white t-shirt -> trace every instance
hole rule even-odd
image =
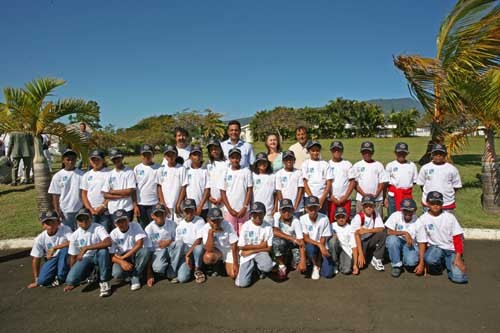
[[[158,171],[160,167],[158,164],[148,165],[142,163],[134,166],[134,172],[137,185],[137,189],[136,193],[137,197],[137,202],[139,205],[150,206],[157,204],[159,201],[158,195],[157,188],[159,182]]]
[[[145,247],[153,251],[160,250],[159,245],[160,241],[167,240],[175,240],[175,231],[177,226],[176,223],[169,219],[165,219],[165,223],[160,227],[155,221],[152,221],[146,226],[145,231],[147,238],[145,241]]]
[[[321,240],[321,237],[328,237],[332,236],[332,232],[329,220],[327,216],[319,212],[315,222],[311,221],[308,214],[305,214],[300,217],[300,222],[302,226],[303,234],[307,234],[311,240],[318,242]],[[328,247],[327,241],[324,246]]]
[[[76,231],[71,234],[70,239],[70,244],[68,252],[71,255],[78,255],[82,247],[96,244],[101,242],[110,237],[110,236],[104,227],[96,223],[92,223],[87,230],[85,230],[79,227]],[[98,250],[88,250],[84,255],[84,257],[93,257]]]
[[[98,171],[90,170],[84,174],[80,186],[80,190],[87,190],[87,198],[89,201],[91,206],[94,208],[101,206],[105,201],[104,197],[102,193],[102,188],[108,177],[109,169],[104,168]]]
[[[454,250],[453,236],[460,235],[464,233],[455,216],[449,212],[443,211],[440,215],[436,217],[429,214],[428,212],[420,216],[419,219],[424,226],[427,238],[427,242],[431,245],[435,245],[444,250]]]
[[[349,181],[355,178],[352,168],[352,163],[346,160],[341,160],[340,162],[336,162],[331,159],[328,163],[333,174],[332,191],[332,196],[338,199],[344,195],[345,195],[349,187]]]
[[[390,215],[390,216],[385,223],[385,227],[388,229],[401,232],[405,231],[409,233],[412,239],[419,243],[423,243],[427,242],[425,230],[423,225],[414,213],[411,221],[407,223],[404,219],[404,215],[401,211],[397,211]],[[404,236],[397,236],[403,239],[404,239]]]
[[[423,186],[422,197],[422,202],[425,203],[426,201],[427,194],[432,191],[437,191],[443,194],[444,203],[442,204],[445,206],[455,203],[455,188],[461,188],[462,186],[460,175],[457,168],[447,162],[441,165],[437,165],[431,162],[424,165],[419,172],[417,180],[417,184]]]
[[[383,222],[380,216],[378,215],[377,214],[374,220],[373,215],[369,217],[365,215],[364,223],[362,226],[362,222],[360,214],[356,214],[356,216],[352,219],[351,224],[353,231],[356,231],[362,228],[366,229],[383,228],[385,227]],[[367,233],[369,234],[364,234],[360,236],[362,240],[369,238],[374,234],[370,233]]]
[[[80,195],[80,184],[84,173],[80,169],[76,169],[69,171],[62,169],[53,176],[48,191],[49,194],[54,194],[59,195],[59,204],[62,212],[67,212],[69,213],[76,212],[83,207]]]
[[[351,225],[346,223],[344,226],[340,226],[336,221],[332,225],[333,233],[336,235],[342,249],[346,254],[352,257],[352,249],[356,247],[356,243],[353,229]]]
[[[231,245],[238,242],[238,237],[231,224],[224,220],[221,223],[222,231],[214,233],[213,238],[213,243],[216,248],[223,254],[223,261],[227,263],[233,263]],[[210,224],[206,223],[202,228],[200,232],[202,236],[203,244],[207,243],[209,232],[211,228]]]
[[[165,203],[169,209],[175,208],[182,187],[185,181],[186,173],[186,168],[178,163],[175,167],[169,167],[165,165],[160,168],[158,172],[159,176],[159,181],[165,201]]]
[[[308,159],[303,162],[302,167],[302,171],[303,177],[308,183],[310,189],[313,195],[319,198],[321,197],[326,189],[326,184],[327,180],[333,180],[333,174],[329,166],[328,162],[321,160],[318,161],[314,160]]]
[[[252,220],[249,220],[241,226],[238,244],[239,247],[250,245],[257,245],[266,240],[268,246],[272,246],[273,237],[273,233],[272,226],[266,222],[264,222],[259,226],[255,225]],[[253,259],[257,255],[256,253],[244,257],[240,255],[240,264],[242,264]]]
[[[408,161],[405,163],[399,163],[396,159],[386,165],[386,168],[385,168],[389,182],[389,184],[394,186],[397,188],[412,188],[417,181],[418,172],[415,163]],[[388,194],[391,195],[391,193]]]
[[[187,168],[186,173],[185,181],[183,185],[186,185],[186,198],[194,199],[198,208],[202,198],[205,190],[210,188],[208,173],[207,169],[199,168],[195,169],[191,168]],[[202,209],[208,209],[208,199],[204,205]]]
[[[34,240],[32,249],[30,254],[32,257],[41,258],[46,256],[48,250],[54,247],[62,244],[68,242],[71,236],[72,232],[71,228],[65,225],[60,224],[55,234],[51,236],[45,230],[37,236]],[[56,250],[53,254],[54,257],[58,254],[59,250]]]
[[[218,199],[220,198],[220,187],[224,182],[224,178],[226,170],[228,166],[227,161],[214,161],[213,163],[209,163],[205,166],[208,172],[209,178],[210,194],[213,198]]]
[[[119,255],[123,254],[127,252],[135,246],[136,242],[147,237],[147,235],[139,224],[135,222],[129,222],[129,226],[128,230],[124,233],[117,227],[111,231],[110,235],[112,240],[112,245],[110,249],[110,253]]]
[[[273,174],[257,174],[255,173],[252,175],[253,179],[253,202],[260,202],[264,204],[266,208],[266,215],[271,215],[274,204],[275,182],[276,184],[275,175]]]
[[[190,146],[186,146],[186,148],[181,148],[176,146],[178,154],[178,156],[182,157],[185,163],[189,160],[191,149],[191,147]]]
[[[373,195],[377,192],[377,188],[380,183],[384,183],[388,181],[386,173],[382,163],[375,161],[371,163],[361,160],[353,165],[353,171],[355,179],[358,184],[366,194],[373,194]],[[382,201],[383,197],[383,192],[382,190],[376,199],[376,201]],[[361,193],[357,193],[356,198],[357,201],[361,201],[362,197]]]
[[[204,219],[196,215],[191,222],[187,222],[184,218],[180,221],[177,227],[176,232],[175,240],[177,241],[181,240],[185,244],[191,246],[197,239],[202,238],[201,230],[205,224]]]
[[[303,170],[295,169],[292,171],[288,171],[283,168],[279,170],[276,174],[276,190],[281,192],[283,199],[290,199],[295,205],[299,188],[304,187],[302,171]],[[304,200],[300,199],[300,204],[297,209],[300,210],[303,208],[303,201]]]
[[[108,192],[112,190],[136,189],[136,183],[135,176],[133,170],[127,167],[123,167],[125,168],[121,170],[114,169],[108,172],[107,179],[103,185],[102,192]],[[133,210],[133,206],[132,195],[128,196],[129,197],[124,198],[109,200],[108,205],[108,210],[110,214],[112,214],[119,209],[123,209],[127,211]]]
[[[219,188],[222,190],[226,191],[226,196],[228,200],[230,205],[234,210],[238,211],[242,209],[244,204],[247,188],[253,186],[252,176],[252,172],[247,168],[243,168],[236,170],[232,170],[229,166],[225,173],[224,181]],[[227,210],[226,206],[224,210]]]
[[[281,219],[281,214],[278,212],[274,214],[274,227],[280,229],[280,231],[288,235],[297,239],[303,239],[303,235],[302,226],[299,220],[294,216],[292,220],[291,224],[288,224]]]

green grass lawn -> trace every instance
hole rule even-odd
[[[482,211],[480,200],[481,190],[478,176],[482,170],[480,161],[483,150],[483,138],[471,138],[468,147],[459,154],[453,156],[453,161],[459,170],[461,175],[464,188],[457,193],[457,216],[462,227],[491,228],[500,228],[500,216],[490,215]],[[35,236],[41,229],[37,219],[37,212],[35,200],[35,194],[33,185],[19,186],[14,188],[7,185],[0,185],[0,205],[1,209],[0,220],[0,239]],[[393,152],[395,142],[406,141],[410,147],[409,159],[417,160],[426,150],[427,138],[407,138],[403,140],[392,138],[374,138],[375,150],[374,158],[385,164],[394,159]],[[354,163],[360,159],[359,148],[363,139],[349,139],[343,141],[345,148],[344,157]],[[323,159],[330,159],[328,148],[331,140],[320,140],[323,147]],[[126,164],[132,167],[140,162],[140,156],[129,156],[124,159]],[[255,153],[266,150],[263,143],[259,142],[254,144]],[[415,198],[419,201],[421,195],[420,188],[415,188]],[[285,142],[282,146],[286,149],[294,142]],[[500,140],[496,139],[496,147],[500,147]],[[161,160],[160,155],[156,155],[157,163]]]

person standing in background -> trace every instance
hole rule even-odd
[[[251,144],[240,139],[241,129],[241,124],[237,120],[233,120],[228,123],[227,131],[228,139],[220,143],[223,150],[225,158],[229,160],[229,153],[233,148],[237,148],[241,152],[241,156],[240,165],[242,169],[250,167],[250,165],[254,163],[255,159],[253,148]]]
[[[30,177],[32,168],[32,164],[34,153],[34,142],[33,137],[30,133],[22,132],[13,132],[9,134],[9,140],[7,152],[7,157],[12,160],[13,164],[12,173],[12,186],[17,186],[18,172],[20,165],[21,159],[23,162],[23,166],[25,178],[22,184],[28,184],[34,182]]]
[[[295,155],[295,161],[294,168],[301,170],[304,161],[310,158],[309,153],[307,147],[308,140],[307,129],[303,126],[297,127],[295,132],[296,134],[296,138],[298,142],[289,147],[289,150],[293,151]]]

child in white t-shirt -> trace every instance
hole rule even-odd
[[[141,158],[142,162],[134,167],[134,172],[137,185],[136,192],[136,201],[134,208],[135,215],[142,228],[144,228],[148,225],[153,207],[159,202],[159,193],[161,190],[159,183],[159,176],[158,174],[160,166],[153,161],[154,149],[151,145],[146,144],[141,147]]]
[[[417,180],[418,171],[416,165],[412,161],[408,161],[406,158],[409,153],[407,143],[401,142],[396,144],[395,149],[396,160],[393,161],[387,164],[385,169],[387,174],[388,181],[387,196],[385,200],[384,206],[387,207],[388,215],[389,216],[396,211],[400,211],[400,204],[403,199],[413,199],[412,191],[413,187]]]
[[[34,288],[40,286],[57,286],[65,280],[69,270],[68,255],[69,238],[72,232],[70,228],[60,223],[57,213],[50,211],[40,214],[40,221],[44,230],[34,240],[32,249],[30,254],[32,257],[32,266],[34,281],[28,285],[28,288]],[[40,269],[40,262],[42,258],[46,259]]]
[[[160,200],[167,208],[166,216],[173,220],[178,224],[182,218],[182,212],[181,207],[182,199],[185,195],[186,187],[185,183],[186,169],[183,165],[176,163],[177,155],[177,148],[172,145],[167,145],[164,150],[164,159],[162,163],[162,166],[159,171],[159,182],[161,189],[159,194]]]
[[[253,202],[262,202],[266,207],[266,214],[264,218],[269,224],[273,224],[273,216],[276,211],[275,183],[276,183],[271,163],[268,160],[266,153],[261,152],[257,154],[254,164],[252,165],[253,193]]]
[[[224,207],[220,193],[219,185],[224,183],[224,177],[227,167],[228,167],[228,163],[225,159],[223,151],[219,141],[215,139],[210,139],[207,144],[207,148],[209,153],[209,161],[203,166],[207,169],[209,177],[210,194],[209,197],[209,207],[211,208],[216,207],[222,209]]]
[[[224,264],[226,274],[234,280],[238,274],[239,269],[238,246],[237,247],[238,237],[231,224],[224,220],[222,212],[220,209],[215,207],[210,209],[208,213],[208,223],[205,224],[201,230],[202,239],[204,247],[203,263],[206,265],[214,265],[214,274],[218,274],[216,267],[218,263]]]
[[[266,208],[264,204],[260,202],[253,202],[251,210],[251,219],[244,223],[241,228],[238,243],[240,254],[239,262],[240,264],[239,271],[235,281],[235,285],[242,288],[248,287],[252,282],[252,276],[255,270],[258,272],[261,279],[265,278],[266,274],[270,273],[274,265],[270,256],[270,252],[272,248],[273,236],[272,226],[264,221],[264,217],[266,213]]]
[[[282,160],[285,166],[276,173],[276,194],[277,200],[287,199],[292,200],[295,216],[299,218],[303,210],[304,182],[302,174],[302,170],[294,168],[295,160],[295,155],[293,151],[290,150],[283,153]]]
[[[232,148],[229,152],[230,165],[226,170],[223,184],[219,184],[222,201],[225,207],[225,214],[224,219],[231,223],[231,224],[238,235],[240,226],[248,220],[248,206],[252,198],[252,189],[253,183],[251,171],[247,168],[241,168],[240,164],[241,156],[241,151],[237,148]]]
[[[166,218],[166,208],[163,204],[159,203],[153,207],[151,217],[152,220],[145,229],[147,237],[145,241],[145,246],[151,253],[151,260],[148,265],[147,274],[147,284],[150,288],[162,275],[172,280],[176,277],[176,272],[180,259],[181,252],[179,247],[175,245],[175,233],[177,225],[173,221]]]
[[[287,264],[293,270],[298,269],[299,272],[303,273],[306,269],[305,245],[303,239],[302,226],[300,222],[294,215],[294,208],[292,200],[288,199],[282,199],[279,204],[279,212],[275,213],[274,217],[273,234],[273,252],[279,265],[279,278],[284,281],[287,277]]]
[[[416,215],[417,205],[413,199],[403,199],[400,204],[401,210],[393,213],[388,219],[385,224],[387,231],[386,246],[391,262],[392,270],[391,275],[396,278],[400,276],[404,267],[409,272],[413,272],[417,275],[423,275],[424,271],[424,256],[427,245],[427,240],[424,227],[420,220],[418,220]]]
[[[347,211],[344,207],[340,206],[336,208],[334,219],[337,221],[332,224],[332,230],[333,234],[328,243],[330,252],[338,270],[343,274],[352,274],[357,275],[359,274],[359,270],[357,262],[358,252],[353,228],[347,222]]]
[[[310,158],[304,161],[302,165],[302,171],[304,182],[304,188],[306,196],[314,196],[318,198],[320,206],[319,211],[324,214],[327,214],[327,201],[333,179],[333,175],[329,166],[328,162],[321,159],[321,144],[317,141],[312,141],[308,143],[307,147]]]
[[[207,169],[202,168],[202,155],[203,157],[201,146],[195,145],[191,148],[190,157],[190,167],[187,168],[184,185],[186,186],[185,196],[188,198],[194,199],[197,207],[196,215],[200,216],[204,219],[206,219],[208,211],[208,198],[210,194],[210,188],[209,177]]]
[[[134,291],[141,288],[141,279],[149,261],[151,253],[144,247],[144,243],[147,236],[143,229],[138,223],[129,221],[125,210],[122,209],[117,211],[113,215],[113,220],[116,227],[110,234],[112,242],[110,249],[111,259],[113,264],[112,273],[114,278],[122,281],[129,277],[131,282],[131,290]]]
[[[79,209],[82,208],[82,203],[80,195],[80,184],[83,176],[83,172],[75,167],[77,156],[75,151],[67,149],[62,156],[64,168],[57,172],[53,177],[47,193],[52,194],[52,201],[55,212],[57,212],[63,223],[73,230],[76,230],[76,223],[75,216]]]
[[[203,250],[201,230],[205,224],[204,219],[195,215],[196,209],[196,204],[194,199],[188,198],[183,201],[182,205],[182,209],[184,216],[179,223],[176,232],[176,238],[175,236],[176,246],[181,248],[181,255],[180,266],[178,269],[177,278],[179,282],[184,283],[190,281],[194,277],[197,283],[205,283],[206,277],[202,270],[203,254],[204,248]]]
[[[351,162],[343,159],[342,157],[344,149],[343,143],[339,141],[333,141],[330,146],[330,149],[332,157],[328,162],[333,176],[331,191],[329,201],[328,217],[332,223],[335,219],[335,212],[337,207],[343,207],[346,212],[346,217],[349,222],[351,215],[351,195],[355,185],[354,175]]]
[[[463,230],[454,215],[447,211],[443,210],[443,196],[440,192],[432,191],[427,194],[426,206],[430,208],[427,212],[420,216],[419,221],[424,225],[427,238],[428,246],[424,256],[424,261],[430,274],[441,274],[445,266],[448,273],[448,277],[452,282],[461,284],[469,282],[466,273],[466,268],[463,259]]]
[[[371,195],[364,195],[361,201],[363,210],[356,215],[351,222],[351,226],[355,233],[356,242],[356,246],[358,249],[358,258],[357,262],[359,268],[364,268],[366,264],[366,260],[372,257],[370,264],[378,271],[384,271],[383,259],[385,251],[385,244],[386,234],[384,231],[385,228],[381,216],[376,213],[375,208],[375,198]]]

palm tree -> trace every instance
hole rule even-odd
[[[201,128],[201,135],[205,142],[211,137],[221,139],[225,136],[226,126],[222,120],[221,121],[222,114],[213,111],[209,109],[206,109],[205,112],[206,113],[203,118]]]
[[[40,78],[27,83],[24,88],[4,88],[4,103],[0,103],[0,132],[12,132],[17,131],[30,133],[34,138],[34,152],[33,169],[38,211],[45,211],[52,208],[52,203],[48,194],[51,177],[46,160],[42,152],[42,133],[57,136],[63,141],[70,144],[75,151],[86,152],[87,144],[77,128],[71,128],[59,121],[62,117],[79,114],[94,115],[98,110],[86,101],[72,98],[53,101],[47,100],[56,88],[65,84],[64,80],[53,78]]]

